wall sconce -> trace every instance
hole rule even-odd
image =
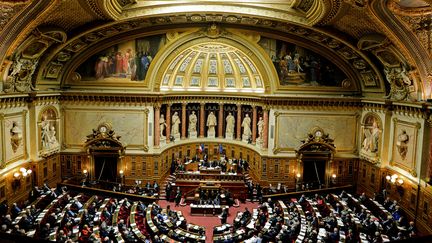
[[[336,174],[332,174],[331,179],[332,184],[336,184],[336,178],[337,178]]]
[[[20,169],[20,170],[24,178],[25,177],[30,176],[32,174],[32,170],[31,169],[21,168]]]
[[[296,183],[300,182],[301,174],[299,173],[297,173],[295,178],[296,182]]]
[[[86,185],[86,181],[88,177],[88,172],[85,168],[82,172],[83,173],[82,186],[85,186]]]
[[[121,170],[119,172],[120,179],[120,183],[123,184],[125,183],[123,183],[124,177],[124,172],[125,171]]]
[[[395,185],[400,186],[404,183],[404,182],[403,178],[400,177],[396,174],[391,175],[393,176],[387,175],[386,178],[387,182],[389,182]]]
[[[23,168],[20,168],[19,172],[15,172],[13,175],[12,187],[14,191],[15,190],[18,189],[21,185],[21,179],[30,176],[32,174],[32,170],[31,169],[27,169],[22,167]]]
[[[404,190],[402,186],[404,182],[403,178],[398,176],[397,174],[392,174],[394,175],[387,175],[386,178],[388,185],[392,184],[396,186],[396,189],[400,196],[402,197],[404,193]]]
[[[18,189],[21,185],[21,174],[19,172],[15,172],[13,175],[12,188],[14,191]]]

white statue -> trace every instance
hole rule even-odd
[[[49,148],[49,136],[50,126],[50,122],[48,121],[46,116],[44,116],[42,117],[41,128],[41,133],[42,147],[45,148]]]
[[[242,123],[243,131],[242,137],[244,141],[246,141],[250,139],[251,135],[251,120],[248,114],[246,114],[244,118]]]
[[[179,127],[180,123],[181,123],[179,115],[178,117],[178,112],[175,112],[173,116],[172,115],[172,120],[171,135],[174,136],[179,136],[180,132],[179,131]]]
[[[215,134],[215,127],[217,124],[216,116],[212,113],[214,112],[210,112],[210,114],[208,116],[207,120],[208,134]]]
[[[165,131],[166,124],[163,113],[160,117],[159,121],[160,133],[160,137],[161,139],[165,139],[165,136],[163,135],[164,129]]]
[[[229,112],[228,116],[226,118],[226,132],[224,132],[228,135],[232,135],[231,136],[234,134],[235,126],[235,119],[231,112]]]
[[[59,146],[56,136],[56,131],[54,126],[51,126],[50,129],[48,136],[49,136],[50,146],[51,148],[56,147],[57,147],[58,144]]]
[[[45,115],[42,119],[41,126],[41,132],[42,146],[44,149],[48,149],[56,147],[58,144],[58,140],[57,142],[55,127],[50,125],[50,121],[48,120],[46,116]]]
[[[261,141],[262,141],[263,137],[264,125],[264,121],[262,117],[259,117],[259,120],[257,124],[258,130],[258,140]]]
[[[379,141],[379,137],[380,131],[376,121],[374,120],[372,124],[372,128],[365,128],[364,133],[364,138],[363,142],[362,147],[365,151],[372,152],[376,152],[378,151]]]
[[[195,113],[195,111],[191,111],[193,112],[189,115],[189,125],[188,129],[189,133],[193,133],[197,131],[197,117]]]

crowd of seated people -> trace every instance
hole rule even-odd
[[[402,240],[418,236],[413,221],[409,222],[395,200],[385,199],[382,204],[363,194],[356,197],[344,191],[339,194],[328,194],[324,196],[317,194],[306,197],[304,194],[299,198],[286,201],[275,201],[269,200],[261,204],[259,208],[252,211],[247,208],[242,212],[238,213],[232,225],[224,224],[214,227],[214,242],[234,242],[243,241],[248,243],[261,242],[347,242],[366,242],[377,243],[398,240]]]
[[[148,197],[158,197],[160,192],[160,188],[158,183],[154,180],[152,184],[148,181],[144,187],[141,187],[138,181],[136,181],[135,186],[123,186],[122,184],[114,185],[113,187],[113,191],[116,192],[120,192],[124,193],[135,194]]]
[[[40,198],[30,203],[29,199],[22,204],[13,203],[10,209],[9,209],[6,201],[2,203],[1,209],[0,222],[1,227],[0,231],[4,233],[11,233],[23,236],[29,236],[40,235],[40,237],[48,239],[49,234],[54,230],[54,226],[59,227],[58,217],[61,213],[57,210],[53,211],[54,210],[42,212],[43,209],[46,205],[63,204],[72,197],[68,194],[66,199],[59,200],[55,200],[56,198],[66,196],[66,188],[62,187],[50,188],[45,183],[42,188],[34,187],[30,196]],[[43,224],[44,226],[39,228],[38,226]]]
[[[227,173],[231,173],[233,174],[242,172],[247,171],[249,165],[247,161],[241,158],[240,159],[232,158],[228,159],[228,158],[225,154],[221,154],[219,160],[212,160],[208,159],[208,155],[204,154],[202,160],[196,155],[191,158],[185,155],[184,159],[177,158],[172,160],[171,164],[171,168],[170,170],[172,175],[175,171],[183,172],[187,171],[185,165],[189,163],[195,163],[195,162],[199,163],[199,169],[216,168],[220,168],[222,172]]]
[[[45,191],[41,190],[35,201],[28,205],[13,204],[9,209],[7,202],[1,203],[1,232],[19,235],[19,237],[29,237],[37,239],[58,242],[164,242],[171,239],[176,241],[205,242],[205,228],[197,225],[188,224],[180,211],[171,210],[169,206],[164,210],[156,203],[149,205],[145,203],[124,198],[105,197],[70,191],[59,187],[60,191],[53,189]],[[150,221],[146,221],[148,213]]]
[[[46,186],[34,189],[36,196],[34,201],[22,205],[15,203],[9,208],[7,202],[0,203],[0,232],[59,242],[130,242],[141,241],[165,242],[171,240],[185,242],[205,242],[205,228],[187,223],[181,212],[173,210],[168,206],[164,210],[156,203],[148,204],[123,198],[104,197],[71,191],[64,187],[50,188]],[[214,241],[219,242],[333,242],[371,242],[376,243],[394,240],[407,239],[418,235],[413,222],[409,222],[406,216],[396,201],[381,197],[370,198],[363,194],[356,196],[343,191],[339,194],[335,194],[304,196],[286,201],[269,199],[250,211],[247,207],[243,212],[238,213],[232,225],[225,226],[226,222],[222,224],[224,230],[215,230]]]
[[[34,190],[36,196],[31,195],[36,198],[33,202],[21,205],[14,203],[9,210],[6,202],[1,203],[1,213],[0,224],[2,233],[14,234],[18,237],[29,237],[37,239],[58,242],[118,242],[121,237],[126,242],[133,242],[137,239],[129,222],[129,218],[131,205],[131,201],[127,199],[123,199],[119,201],[115,198],[104,198],[94,195],[87,195],[83,193],[72,192],[68,192],[66,188],[59,187],[51,189],[46,185],[40,189],[35,187]]]
[[[169,204],[166,209],[161,208],[158,204],[154,203],[147,208],[147,223],[154,237],[155,243],[161,240],[165,241],[194,242],[205,242],[205,228],[195,225],[187,223],[181,212],[171,209]]]

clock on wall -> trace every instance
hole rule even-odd
[[[99,132],[104,133],[108,132],[107,131],[107,127],[103,125],[102,124],[99,128]]]
[[[112,132],[112,127],[110,123],[106,122],[102,122],[104,123],[100,123],[97,128],[97,131],[102,134],[108,134],[111,130]]]

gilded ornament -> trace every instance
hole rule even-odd
[[[238,21],[238,18],[235,16],[228,16],[226,19],[227,22],[230,23],[234,23]]]
[[[191,18],[192,21],[195,22],[201,22],[203,19],[204,18],[200,15],[192,15]]]
[[[362,70],[366,68],[367,66],[366,62],[362,59],[357,59],[353,62],[353,66],[357,69]]]
[[[61,62],[63,62],[67,61],[71,58],[71,54],[67,52],[59,52],[59,54],[57,54],[57,60]]]

